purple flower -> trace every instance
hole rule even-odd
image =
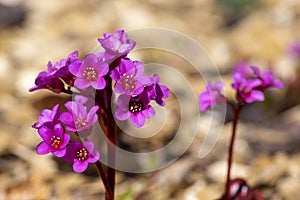
[[[237,73],[241,74],[244,78],[248,78],[253,77],[253,72],[250,66],[251,66],[248,62],[244,61],[240,61],[242,62],[238,62],[233,68],[233,72],[234,74]]]
[[[79,60],[78,57],[78,52],[77,50],[75,51],[68,55],[69,56],[65,59],[60,60],[59,62],[55,63],[54,68],[55,70],[56,68],[55,76],[64,80],[64,82],[71,86],[75,85],[74,84],[74,79],[75,79],[74,75],[69,71],[69,65],[74,62]]]
[[[45,71],[40,72],[35,80],[35,86],[29,89],[30,92],[41,89],[48,89],[54,92],[59,93],[64,90],[64,85],[63,81],[69,85],[73,87],[74,77],[69,71],[68,66],[72,63],[78,60],[78,51],[75,51],[68,55],[67,59],[63,59],[58,62],[57,62],[53,67],[51,62],[49,61],[47,65],[47,70]]]
[[[77,132],[85,130],[89,130],[93,124],[97,121],[98,117],[99,116],[95,113],[98,111],[99,107],[97,106],[93,106],[89,111],[88,113],[87,109],[88,108],[79,102],[81,101],[75,102],[77,101],[70,101],[66,103],[65,104],[66,109],[67,107],[68,112],[62,112],[60,116],[60,119],[62,123],[66,124],[66,129],[73,132]]]
[[[257,77],[258,78],[262,81],[262,89],[265,89],[271,87],[283,88],[284,86],[284,84],[280,81],[275,79],[274,74],[273,76],[272,72],[268,71],[264,72],[261,76],[260,69],[258,67],[252,66],[251,67],[254,73]]]
[[[43,71],[39,73],[35,80],[35,86],[29,89],[30,92],[41,89],[48,89],[56,93],[59,93],[64,90],[64,83],[59,78],[54,75],[56,71],[56,69],[52,67],[52,63],[49,61],[47,65],[47,71]]]
[[[220,81],[217,81],[214,86],[213,84],[212,86],[211,82],[207,82],[206,88],[207,90],[199,95],[199,97],[200,111],[203,112],[207,110],[209,108],[217,104],[218,103],[222,103],[226,102],[226,98],[221,94],[222,89],[223,91],[224,83]]]
[[[52,128],[54,129],[49,129],[49,128],[42,126],[38,131],[39,134],[43,140],[42,142],[38,144],[36,148],[36,152],[39,154],[46,154],[51,152],[52,153],[57,157],[63,157],[66,153],[66,147],[70,139],[70,135],[69,134],[65,134],[63,128],[61,124],[57,124]]]
[[[116,110],[115,111],[115,116],[117,119],[122,121],[128,119],[129,117],[134,126],[138,127],[139,128],[143,126],[145,122],[145,118],[150,118],[154,116],[155,115],[155,111],[151,105],[149,105],[150,100],[146,90],[144,92],[139,95],[135,96],[124,95],[120,95],[117,101],[118,106]]]
[[[264,94],[260,89],[259,91],[259,87],[261,87],[263,83],[261,80],[257,79],[248,79],[244,78],[241,74],[237,73],[236,72],[233,76],[234,82],[232,85],[233,88],[237,91],[238,97],[240,97],[243,101],[247,103],[251,103],[255,101],[264,101]]]
[[[38,118],[38,122],[33,125],[32,127],[36,129],[38,129],[43,126],[46,126],[50,128],[53,128],[54,125],[60,122],[59,119],[60,114],[59,111],[59,104],[58,104],[54,106],[52,110],[46,109],[44,109]]]
[[[168,98],[170,96],[170,92],[169,88],[161,84],[160,83],[160,79],[158,75],[156,74],[155,74],[149,78],[151,78],[152,85],[148,87],[146,87],[149,92],[150,98],[151,100],[155,100],[158,105],[164,106],[165,104],[164,98]]]
[[[73,62],[69,67],[70,72],[74,75],[76,76],[76,78],[74,84],[77,88],[81,89],[85,89],[90,86],[94,88],[99,90],[103,89],[106,85],[105,79],[102,77],[107,74],[109,69],[108,64],[103,62],[99,60],[95,54],[88,54],[85,58],[83,62],[79,61]]]
[[[110,75],[116,82],[115,87],[115,91],[120,94],[135,95],[139,94],[144,90],[144,86],[152,84],[151,83],[151,79],[147,76],[143,75],[144,71],[144,67],[143,66],[140,62],[136,61],[132,61],[128,59],[121,59],[120,65],[116,69],[112,70]]]
[[[92,142],[88,141],[84,142],[84,144],[82,144],[76,141],[72,141],[74,142],[71,142],[66,154],[64,158],[67,162],[72,162],[73,164],[73,170],[78,173],[80,173],[84,172],[87,168],[89,163],[93,163],[97,162],[100,158],[100,153],[94,149],[94,145]]]
[[[255,66],[252,66],[245,62],[241,62],[241,63],[237,65],[234,69],[234,73],[233,76],[234,82],[231,86],[237,91],[237,95],[238,99],[246,103],[250,103],[256,101],[264,101],[264,95],[263,90],[268,88],[271,87],[283,88],[284,86],[282,82],[278,80],[276,80],[272,73],[270,71],[266,71],[262,75],[259,68]]]
[[[108,53],[104,51],[105,52],[98,52],[94,54],[97,56],[98,60],[106,63],[110,63],[114,60],[115,56]]]
[[[294,43],[290,44],[290,45],[287,50],[288,54],[295,58],[298,58],[299,60],[300,56],[300,43]]]
[[[121,56],[125,56],[133,49],[135,45],[135,41],[132,40],[128,38],[127,33],[123,30],[117,30],[113,35],[109,33],[105,33],[103,34],[104,38],[98,38],[99,43],[100,43],[107,53],[111,54],[112,55],[120,57]]]

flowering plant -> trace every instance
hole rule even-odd
[[[281,88],[285,87],[281,81],[275,79],[273,75],[270,71],[266,71],[262,75],[259,68],[255,66],[252,66],[246,62],[240,62],[234,67],[233,76],[234,81],[231,85],[234,90],[236,90],[236,102],[229,101],[222,93],[222,90],[225,84],[219,81],[212,85],[209,81],[206,86],[207,90],[199,95],[200,111],[204,112],[211,107],[219,103],[228,103],[231,107],[234,113],[232,134],[228,151],[229,154],[228,159],[228,163],[227,176],[224,195],[221,198],[221,200],[227,200],[234,199],[238,200],[247,199],[263,200],[264,199],[257,189],[251,190],[243,179],[237,179],[231,180],[230,177],[233,153],[233,148],[236,134],[236,130],[238,121],[239,114],[245,105],[257,101],[264,101],[265,98],[264,93],[265,90],[271,87]]]
[[[48,109],[43,110],[39,117],[37,122],[32,127],[38,130],[38,132],[43,141],[37,145],[36,150],[37,154],[45,154],[52,153],[54,156],[63,158],[67,162],[73,163],[73,170],[78,173],[84,172],[88,167],[89,162],[95,164],[106,190],[106,199],[110,200],[114,199],[115,176],[115,145],[117,141],[116,128],[116,123],[114,117],[119,120],[125,120],[129,118],[134,126],[141,127],[145,124],[146,118],[151,118],[155,116],[155,111],[150,103],[152,100],[161,106],[165,105],[164,99],[170,95],[169,89],[161,83],[158,75],[148,76],[144,74],[144,66],[138,61],[133,61],[126,55],[135,47],[135,41],[128,38],[127,33],[123,30],[116,30],[114,34],[104,33],[103,38],[99,38],[98,41],[105,51],[90,53],[82,60],[78,58],[78,51],[74,51],[66,58],[59,61],[54,64],[48,62],[46,71],[40,72],[35,80],[35,86],[29,89],[30,92],[42,89],[47,89],[57,93],[63,93],[71,95],[75,95],[72,101],[68,101],[64,105],[67,111],[61,113],[59,104],[55,105],[52,110]],[[107,138],[113,145],[107,143],[108,165],[107,173],[106,175],[99,160],[101,155],[95,148],[93,142],[87,139],[93,132],[93,127],[97,121],[104,131]],[[117,107],[115,111],[112,110],[112,104],[114,94],[118,94]]]
[[[142,63],[136,60],[131,60],[127,55],[135,46],[135,41],[129,39],[126,32],[118,29],[114,34],[106,33],[98,41],[104,50],[100,52],[89,53],[82,60],[78,56],[78,51],[74,51],[65,58],[53,64],[48,62],[46,70],[39,73],[35,80],[35,85],[29,91],[34,91],[42,89],[47,89],[55,93],[73,95],[73,99],[64,103],[64,112],[60,109],[62,105],[57,104],[51,109],[43,109],[36,123],[32,125],[37,131],[42,140],[36,147],[37,154],[52,154],[72,164],[74,172],[81,173],[87,169],[90,163],[94,163],[106,190],[105,200],[114,200],[115,176],[117,133],[116,120],[128,120],[137,128],[143,127],[147,119],[154,117],[155,113],[153,102],[161,106],[165,106],[165,99],[170,96],[170,90],[160,82],[160,77],[156,74],[149,76],[144,73],[144,67]],[[264,199],[257,190],[250,189],[243,179],[230,180],[230,176],[236,130],[240,112],[245,105],[258,101],[265,101],[264,91],[270,87],[283,88],[283,83],[275,78],[270,71],[262,73],[258,67],[252,66],[245,62],[241,62],[234,67],[232,88],[236,91],[236,98],[234,102],[227,99],[222,93],[225,84],[219,81],[215,83],[208,82],[205,91],[199,95],[200,111],[204,112],[219,103],[226,103],[230,105],[234,112],[232,135],[229,146],[228,169],[225,190],[222,200],[237,199]],[[100,161],[100,152],[95,148],[96,144],[88,139],[95,132],[94,127],[97,121],[104,131],[107,141],[107,150],[108,166],[105,172]],[[111,105],[116,103],[116,109]]]

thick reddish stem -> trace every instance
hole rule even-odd
[[[112,93],[113,95],[112,86],[112,79],[108,77],[107,82],[106,96],[107,102],[106,101],[107,111],[107,122],[105,130],[106,137],[107,137],[109,141],[107,143],[108,160],[107,177],[112,193],[112,199],[110,199],[106,197],[106,200],[112,200],[114,199],[115,179],[115,172],[116,152],[116,146],[115,148],[116,142],[116,124],[112,113],[112,109],[111,105],[112,101]]]
[[[230,194],[230,179],[231,169],[233,157],[233,153],[234,143],[236,135],[236,132],[238,120],[239,114],[243,106],[242,104],[237,104],[239,105],[235,108],[234,109],[234,113],[233,126],[231,138],[229,147],[228,152],[229,153],[228,160],[227,178],[226,180],[225,200],[229,200]]]
[[[105,194],[108,200],[109,198],[109,200],[113,199],[113,197],[112,192],[110,187],[106,176],[103,169],[101,164],[100,161],[98,161],[95,163],[97,171],[100,176],[105,188],[106,194]]]

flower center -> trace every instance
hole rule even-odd
[[[61,137],[56,136],[52,136],[50,140],[50,144],[51,148],[55,150],[59,150],[62,144],[62,142],[63,142]]]
[[[122,84],[124,90],[129,91],[127,92],[131,92],[135,89],[137,81],[136,80],[134,76],[135,75],[130,74],[132,75],[126,75],[128,74],[124,73],[121,78],[120,80]]]
[[[87,121],[85,119],[81,118],[77,118],[76,122],[75,120],[75,125],[77,129],[87,126]]]
[[[83,74],[84,79],[87,81],[96,81],[98,76],[98,74],[94,67],[90,66],[91,67],[88,67],[84,70],[82,76]]]
[[[133,113],[136,113],[142,111],[144,108],[144,106],[142,102],[140,101],[130,101],[129,104],[129,111]]]
[[[76,152],[76,158],[80,161],[86,161],[88,159],[89,155],[89,154],[88,150],[84,147],[80,149]]]

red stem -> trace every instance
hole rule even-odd
[[[233,106],[234,113],[233,126],[231,138],[229,147],[228,152],[229,152],[228,161],[227,177],[226,182],[225,200],[229,200],[230,194],[230,179],[231,169],[233,157],[233,151],[234,143],[236,135],[236,132],[238,120],[239,114],[243,106],[244,105],[238,104],[238,105],[235,109]]]
[[[115,149],[116,141],[116,124],[112,113],[112,109],[111,105],[112,101],[112,93],[113,95],[112,86],[112,80],[111,78],[107,78],[107,87],[106,91],[107,97],[106,95],[107,103],[106,101],[107,111],[107,122],[105,130],[106,136],[107,137],[109,141],[107,143],[107,149],[108,155],[107,153],[108,161],[107,176],[108,182],[110,186],[112,194],[112,198],[110,199],[110,198],[106,196],[106,200],[110,200],[114,200],[115,182],[115,172],[116,152],[116,147]]]
[[[98,161],[94,164],[96,165],[97,171],[100,176],[105,188],[106,193],[106,197],[109,199],[113,199],[113,197],[112,192],[110,187],[106,176],[102,167],[102,163],[101,165],[100,161]]]

